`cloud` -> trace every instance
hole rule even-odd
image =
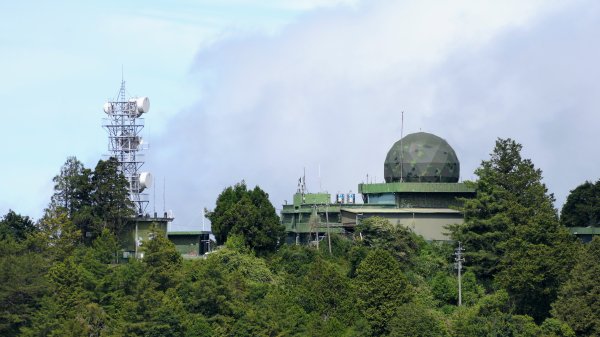
[[[167,171],[169,204],[177,217],[176,226],[199,225],[201,210],[204,206],[211,208],[222,189],[244,179],[250,186],[259,185],[268,192],[277,208],[295,192],[297,179],[307,167],[308,188],[312,191],[349,192],[368,177],[382,181],[384,157],[393,143],[400,138],[401,111],[405,111],[405,134],[421,130],[435,133],[444,138],[455,148],[462,163],[462,178],[473,178],[473,171],[492,149],[495,137],[512,137],[525,145],[524,153],[546,172],[550,188],[563,200],[568,191],[584,180],[592,178],[598,163],[587,158],[593,144],[586,140],[596,119],[592,114],[596,86],[588,75],[594,66],[598,13],[597,6],[586,2],[509,1],[501,2],[462,1],[449,3],[433,1],[406,2],[375,1],[356,5],[313,11],[276,35],[231,37],[199,52],[193,66],[198,102],[173,118],[161,143],[159,170]],[[562,119],[567,114],[579,117],[567,122]],[[580,161],[575,166],[566,156]]]

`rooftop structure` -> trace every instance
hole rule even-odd
[[[408,135],[395,143],[391,148],[388,153],[384,163],[384,175],[386,183],[397,182],[433,182],[454,183],[458,182],[460,171],[460,165],[457,157],[451,146],[443,139],[435,135],[423,132]]]
[[[149,202],[146,189],[150,188],[152,183],[152,175],[148,172],[144,172],[140,169],[144,166],[143,153],[146,148],[140,132],[144,129],[144,114],[148,113],[150,105],[148,97],[140,97],[126,98],[125,81],[122,81],[117,97],[105,103],[103,109],[107,116],[104,120],[103,127],[108,131],[108,149],[111,156],[116,158],[119,163],[119,168],[127,180],[130,200],[134,203],[137,215],[125,223],[126,230],[122,231],[120,239],[123,258],[137,257],[143,259],[143,253],[139,248],[143,241],[151,239],[151,232],[156,228],[166,233],[169,222],[173,221],[172,214],[166,212],[160,217],[155,213],[151,216],[145,212]]]
[[[386,183],[358,184],[358,191],[362,196],[363,203],[356,203],[354,194],[338,194],[332,203],[330,194],[324,193],[307,194],[300,188],[294,196],[293,205],[284,205],[281,214],[281,219],[286,228],[288,243],[302,243],[317,242],[328,233],[354,234],[355,228],[363,219],[374,216],[386,217],[392,224],[405,226],[428,240],[447,240],[445,226],[463,222],[463,216],[457,209],[462,203],[462,199],[474,196],[475,190],[459,182],[460,165],[454,150],[444,139],[429,133],[420,132],[408,135],[394,144],[389,151],[384,163],[384,168]]]

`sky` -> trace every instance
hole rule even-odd
[[[241,181],[265,190],[276,208],[290,200],[304,171],[309,192],[345,193],[356,190],[359,182],[383,182],[383,162],[390,147],[404,134],[422,131],[433,133],[447,140],[461,160],[461,180],[475,180],[474,170],[489,157],[497,138],[511,138],[523,145],[522,155],[543,171],[544,180],[559,210],[571,190],[586,180],[595,181],[600,177],[600,159],[596,144],[600,83],[600,3],[593,1],[482,1],[300,0],[108,1],[96,2],[64,1],[26,1],[0,2],[0,97],[3,103],[1,117],[0,214],[13,210],[36,219],[41,217],[53,191],[52,180],[68,156],[75,156],[91,169],[108,154],[108,136],[102,125],[104,101],[115,98],[123,76],[129,96],[148,96],[151,102],[142,136],[149,145],[143,168],[155,176],[148,212],[172,210],[175,219],[170,230],[200,230],[203,208],[213,209],[217,196],[225,188]]]

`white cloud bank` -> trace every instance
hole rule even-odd
[[[455,149],[461,161],[463,179],[474,179],[472,172],[491,151],[496,137],[512,137],[524,145],[524,154],[543,170],[550,190],[556,194],[560,205],[570,190],[587,179],[597,179],[600,160],[596,159],[594,142],[598,85],[596,81],[600,49],[596,46],[600,29],[600,7],[593,2],[497,1],[371,1],[367,3],[315,11],[303,17],[277,35],[230,38],[200,52],[193,67],[198,103],[173,118],[154,157],[152,166],[167,175],[167,203],[177,217],[174,229],[200,225],[201,208],[214,206],[215,197],[226,187],[244,179],[251,186],[258,185],[268,192],[276,207],[293,196],[298,178],[306,166],[309,190],[319,190],[317,171],[321,167],[322,189],[331,193],[352,191],[368,175],[382,181],[384,158],[390,146],[400,138],[401,111],[405,111],[405,134],[421,130],[434,133],[446,139]]]

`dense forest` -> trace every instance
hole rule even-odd
[[[427,242],[405,228],[391,225],[386,219],[374,217],[361,221],[353,236],[331,235],[331,252],[326,241],[315,247],[282,244],[283,229],[266,192],[257,187],[249,190],[243,182],[224,189],[209,215],[217,243],[223,247],[199,259],[183,260],[171,242],[157,230],[152,239],[143,243],[144,259],[117,264],[119,232],[132,214],[124,180],[115,160],[100,161],[93,171],[84,167],[76,158],[69,158],[54,180],[55,190],[43,217],[38,222],[10,210],[0,221],[0,336],[568,336],[600,336],[600,286],[596,279],[600,272],[600,238],[584,245],[569,233],[568,227],[598,225],[600,183],[585,182],[572,191],[559,217],[553,198],[542,181],[542,172],[528,159],[521,158],[521,145],[510,139],[499,139],[491,154],[476,171],[477,180],[469,183],[476,191],[476,197],[463,201],[464,224],[447,228],[454,243]],[[465,259],[461,285],[462,305],[458,306],[458,284],[454,256],[457,240],[463,244]]]

